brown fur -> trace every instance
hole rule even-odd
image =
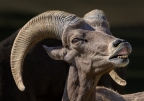
[[[96,91],[95,89],[100,78],[103,74],[108,73],[112,70],[117,67],[122,67],[126,66],[129,62],[127,55],[129,55],[131,51],[131,47],[129,43],[121,39],[119,39],[111,35],[106,29],[108,27],[103,27],[104,24],[100,24],[101,27],[96,28],[83,19],[67,13],[59,11],[50,11],[50,12],[42,14],[34,18],[23,27],[20,31],[14,43],[11,54],[11,67],[13,76],[16,83],[19,89],[23,91],[25,87],[23,83],[21,72],[22,70],[22,66],[25,55],[30,46],[41,40],[45,38],[56,38],[61,39],[64,47],[49,47],[43,46],[51,58],[57,60],[63,60],[67,62],[70,66],[69,72],[62,100],[65,101],[96,101]],[[42,18],[43,15],[47,17]],[[42,33],[46,31],[48,33]],[[49,26],[47,29],[47,25]]]
[[[1,74],[0,72],[1,77],[0,90],[1,94],[0,101],[28,101],[34,99],[37,101],[47,101],[45,100],[54,101],[60,101],[62,96],[64,87],[66,79],[67,74],[69,69],[69,67],[67,63],[62,61],[58,61],[50,59],[42,48],[43,43],[44,44],[50,46],[54,46],[61,45],[61,42],[57,40],[51,39],[47,39],[40,42],[32,47],[29,51],[25,59],[24,66],[24,73],[23,77],[27,88],[26,91],[22,92],[18,90],[13,80],[10,69],[10,53],[13,42],[16,36],[19,31],[17,31],[14,33],[6,39],[1,42],[0,45],[1,50],[0,53],[1,58],[0,59],[0,68]],[[108,74],[104,75],[103,75],[98,84],[99,86],[103,86],[115,89],[119,92],[123,90],[118,86],[116,87],[113,85],[117,85],[110,77]],[[121,76],[125,77],[122,73],[126,70],[118,72],[122,74]],[[121,68],[119,69],[123,69],[125,68]],[[51,82],[50,84],[47,82]],[[49,68],[46,67],[50,66],[49,67]],[[51,89],[51,90],[48,89],[52,88]],[[53,78],[48,78],[51,77]]]
[[[96,101],[144,101],[144,92],[141,92],[130,94],[121,95],[113,90],[105,87],[96,87]]]

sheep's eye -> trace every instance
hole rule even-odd
[[[73,44],[75,44],[81,41],[84,42],[89,42],[85,39],[77,38],[74,38],[72,41]]]
[[[72,41],[73,45],[74,44],[78,42],[83,40],[79,38],[74,38]]]

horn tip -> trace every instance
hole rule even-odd
[[[20,89],[19,87],[19,90],[24,91],[25,89],[25,87],[21,87]]]
[[[17,85],[19,90],[22,91],[26,90],[25,89],[25,87],[22,82],[18,82],[20,83]]]

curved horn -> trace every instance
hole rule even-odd
[[[79,19],[76,15],[67,13],[66,12],[58,11],[50,11],[43,13],[37,16],[32,19],[21,29],[16,38],[13,45],[11,53],[11,68],[12,74],[16,83],[16,84],[21,91],[22,91],[26,88],[25,87],[22,80],[22,72],[23,62],[26,54],[30,47],[39,41],[46,38],[53,38],[60,39],[62,38],[62,34],[64,30],[67,25],[70,25],[78,21]]]
[[[109,22],[108,24],[107,19],[103,11],[101,10],[96,9],[94,10],[93,10],[89,12],[86,14],[85,15],[84,17],[83,17],[86,22],[87,22],[97,30],[100,30],[106,32],[107,34],[111,34],[110,30],[109,29]]]

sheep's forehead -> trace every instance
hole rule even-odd
[[[79,38],[86,39],[90,42],[92,43],[90,44],[97,43],[107,43],[107,44],[111,42],[113,40],[115,40],[115,37],[111,35],[107,35],[109,34],[103,32],[95,31],[84,30],[78,29],[79,30],[75,30],[71,31],[69,38],[70,36],[70,40],[69,41],[74,39],[75,38]]]

